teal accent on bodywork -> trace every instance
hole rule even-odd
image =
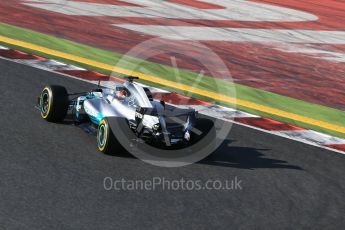
[[[104,117],[102,113],[98,113],[98,115],[96,116],[91,116],[91,115],[87,113],[87,114],[89,117],[92,123],[96,125],[99,125],[100,122]],[[84,100],[97,98],[101,98],[101,95],[96,95],[99,93],[95,92],[92,92],[88,94],[82,98]]]
[[[89,115],[91,122],[96,125],[100,125],[99,124],[104,117],[102,113],[99,113],[96,117],[92,116]]]

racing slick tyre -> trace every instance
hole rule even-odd
[[[66,116],[68,109],[69,104],[68,95],[66,88],[62,86],[54,85],[49,85],[51,86],[47,86],[43,89],[39,99],[39,106],[41,110],[41,114],[42,118],[48,121],[53,122],[62,122]]]
[[[120,144],[117,140],[112,131],[110,126],[109,121],[106,117],[99,123],[97,133],[97,143],[98,149],[99,151],[108,155],[113,155],[117,149],[121,149],[121,145]]]

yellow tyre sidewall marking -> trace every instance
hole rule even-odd
[[[42,93],[46,90],[48,93],[48,107],[47,111],[45,115],[44,115],[41,110],[41,114],[42,118],[46,119],[49,116],[50,112],[52,105],[51,107],[52,101],[52,92],[50,88],[49,87],[45,87],[42,91]]]
[[[104,134],[103,132],[104,141],[103,139],[104,143],[102,147],[100,146],[100,142],[99,144],[98,142],[98,146],[99,150],[103,152],[105,149],[107,145],[108,141],[108,127],[107,122],[104,121],[106,120],[102,120],[99,125],[99,127],[102,125],[104,125]],[[99,132],[98,131],[97,140],[99,142]]]

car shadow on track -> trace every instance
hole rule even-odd
[[[267,168],[265,169],[273,168],[286,169],[299,170],[303,170],[301,167],[289,164],[286,161],[269,158],[266,158],[264,152],[269,150],[267,149],[259,149],[247,147],[228,146],[231,141],[227,140],[214,152],[204,159],[195,164],[202,164],[214,166],[236,168],[253,170]],[[138,159],[123,149],[122,151],[117,152],[109,156],[117,157],[132,158],[138,160]]]
[[[270,149],[259,149],[247,147],[242,147],[230,146],[231,141],[226,139],[218,149],[206,158],[200,161],[199,164],[204,164],[217,166],[237,168],[248,169],[271,168],[278,168],[287,169],[302,170],[302,168],[298,166],[288,164],[288,162],[269,158],[266,158],[264,152]]]
[[[252,169],[269,168],[291,169],[298,170],[302,170],[302,168],[298,166],[288,164],[288,162],[280,160],[268,158],[265,157],[265,151],[271,151],[268,149],[260,149],[248,147],[244,147],[232,146],[233,140],[226,139],[214,152],[204,159],[196,163],[199,164],[203,164],[215,166],[236,168],[247,169],[254,170]],[[213,121],[202,119],[203,123],[200,129],[206,134],[212,130],[213,125]],[[115,153],[109,156],[118,157],[131,158],[136,159],[133,155],[129,153],[123,148]],[[81,128],[86,132],[90,134],[96,135],[96,128],[91,126],[87,124],[77,125]],[[66,121],[62,124],[70,125],[73,124],[73,121]]]

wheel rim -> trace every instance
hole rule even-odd
[[[98,145],[100,149],[103,149],[105,145],[106,141],[106,128],[104,124],[102,124],[99,126],[98,135]]]
[[[44,90],[41,95],[40,106],[41,112],[43,116],[46,116],[48,112],[49,108],[49,92],[46,90]]]

